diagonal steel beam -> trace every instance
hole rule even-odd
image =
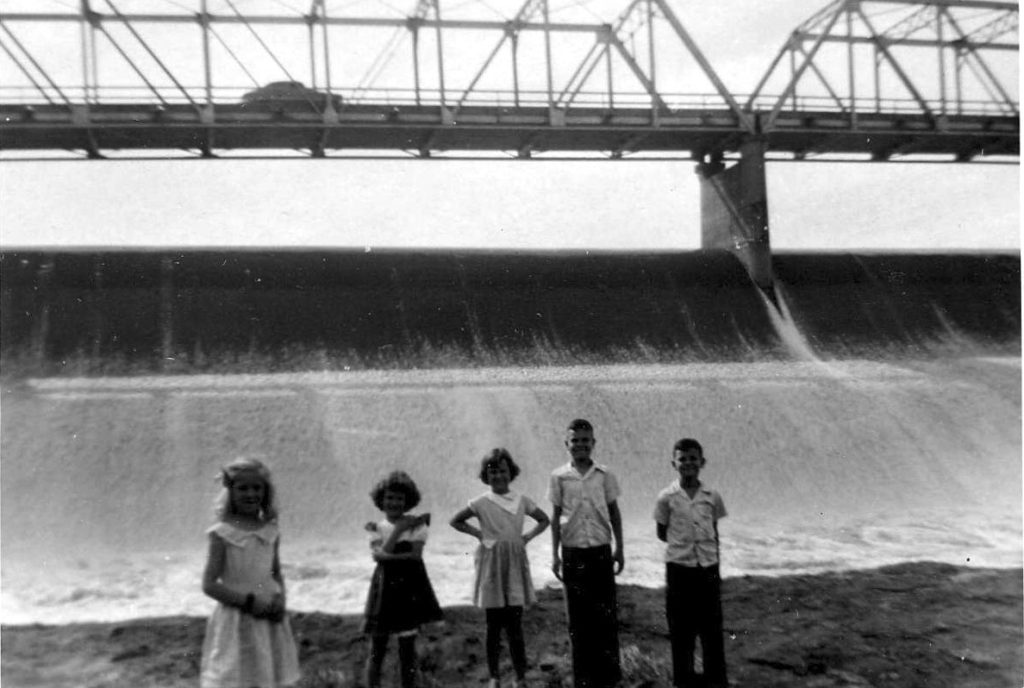
[[[794,46],[798,45],[798,39],[797,34],[795,31],[780,49],[759,81],[745,103],[745,110],[749,111],[753,109],[753,105],[764,87],[787,52],[794,50]]]
[[[810,63],[810,70],[816,75],[831,97],[835,102],[842,112],[846,112],[847,108],[819,68],[807,54],[802,45],[798,45],[797,48]]]
[[[107,39],[115,49],[128,64],[135,73],[141,79],[163,106],[167,106],[168,102],[146,76],[144,72],[140,69],[122,47],[103,25],[101,24],[93,24]],[[93,19],[90,14],[90,21]]]
[[[921,107],[923,112],[930,117],[934,117],[934,113],[901,66],[891,53],[885,40],[880,36],[863,10],[860,0],[852,0],[855,4],[855,10],[871,33],[871,37],[883,56],[894,70],[901,81]]]
[[[920,8],[893,25],[889,26],[885,31],[884,35],[887,39],[899,41],[910,36],[933,22],[934,18],[933,11],[935,6],[929,5]]]
[[[595,69],[602,58],[606,57],[609,52],[609,45],[610,41],[608,37],[604,37],[604,41],[597,39],[568,81],[565,88],[555,99],[556,105],[570,106]]]
[[[785,102],[793,93],[799,80],[814,58],[823,43],[824,37],[830,32],[840,16],[846,8],[846,3],[842,2],[831,6],[835,9],[828,18],[826,26],[818,40],[814,44],[809,52],[805,54],[805,60],[793,75],[785,89],[776,102],[768,117],[763,123],[763,130],[767,131],[773,126]]]
[[[566,87],[558,97],[555,103],[563,103],[567,106],[572,103],[596,67],[601,58],[610,55],[611,36],[617,36],[623,26],[639,3],[639,0],[634,0],[620,15],[614,26],[608,26],[605,34],[598,34],[595,38],[595,42],[591,47],[587,54],[567,83]],[[604,49],[599,48],[603,43]]]
[[[755,126],[752,116],[741,108],[739,104],[718,76],[699,48],[690,36],[665,0],[654,0],[662,12],[665,18],[677,35],[683,42],[706,76],[712,83],[719,94],[726,102],[742,124],[751,134],[755,133]]]
[[[461,95],[452,110],[453,116],[458,113],[464,102],[498,54],[501,49],[517,30],[516,26],[520,23],[527,20],[536,10],[536,0],[526,0],[514,17],[508,24],[508,28],[504,32],[487,58]]]
[[[1000,82],[991,71],[985,61],[978,52],[978,50],[973,48],[966,48],[967,52],[972,55],[979,66],[984,72],[993,85],[999,92],[1005,103],[1015,115],[1019,113],[1009,95],[1003,88]],[[967,35],[956,20],[952,16],[948,11],[944,10],[945,15],[951,27],[959,34],[962,39],[966,39]]]
[[[382,50],[378,53],[354,88],[352,93],[358,93],[368,89],[394,56],[396,50],[411,27],[405,26],[396,28]]]
[[[847,0],[832,0],[834,1],[820,9],[810,17],[804,21],[794,30],[794,34],[804,33],[813,31],[815,26],[828,22],[836,10],[846,8],[848,4]]]
[[[958,60],[962,60],[971,70],[975,75],[979,82],[993,102],[997,102],[1002,107],[1006,108],[1009,112],[1015,116],[1019,116],[1019,113],[1013,103],[1005,99],[1000,103],[1000,96],[993,87],[999,88],[998,83],[990,84],[979,65],[984,65],[977,58],[977,56],[968,52],[958,55]],[[967,59],[974,56],[974,60]]]
[[[125,26],[153,59],[190,103],[195,106],[195,102],[187,91],[151,48],[149,45],[135,29],[132,25],[117,8],[111,0],[105,0],[107,4],[118,18],[123,22]]]
[[[218,32],[211,26],[209,30],[211,35],[218,41],[237,65],[256,87],[260,86],[259,82],[256,78],[248,69],[244,63],[237,55]]]
[[[396,29],[384,46],[378,53],[353,90],[353,94],[356,95],[369,89],[390,62],[407,34],[412,33],[414,44],[413,49],[416,50],[417,32],[419,27],[429,11],[430,5],[427,0],[417,0],[416,6],[401,24],[396,25]],[[325,11],[323,19],[325,36],[328,22]],[[322,3],[323,0],[314,0]]]
[[[282,71],[290,81],[297,81],[281,62],[255,29],[247,18],[241,14],[235,5],[231,0],[225,0],[228,5],[239,19],[246,27],[259,44]],[[321,112],[320,106],[313,99],[309,93],[305,93],[305,99],[316,111]],[[302,22],[307,22],[304,17]],[[109,3],[111,0],[105,0]]]
[[[36,69],[64,101],[69,106],[71,102],[61,89],[35,59],[32,55],[21,43],[10,29],[1,21],[0,26],[9,37],[11,41],[20,50]],[[49,102],[53,102],[37,82],[32,77],[20,62],[9,50],[5,45],[4,49],[16,64]]]
[[[965,37],[968,42],[979,42],[987,45],[999,37],[1017,30],[1019,26],[1019,14],[1016,10],[995,18],[985,24],[974,29],[970,34]]]
[[[656,106],[660,110],[667,110],[667,106],[661,96],[656,90],[654,85],[643,71],[643,70],[618,37],[610,34],[609,39],[611,44],[615,46],[620,55],[654,101]]]
[[[29,70],[23,65],[21,61],[7,46],[5,42],[0,41],[0,47],[9,57],[23,74],[41,94],[48,104],[54,105],[55,103],[45,90],[40,83],[37,82]]]

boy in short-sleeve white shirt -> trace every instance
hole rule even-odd
[[[720,551],[717,522],[728,514],[721,496],[701,483],[697,476],[706,463],[701,445],[695,439],[678,440],[674,447],[672,464],[680,477],[658,495],[654,511],[658,538],[666,543],[666,610],[672,649],[674,685],[679,686],[695,685],[694,658],[695,639],[700,636],[703,653],[705,686],[720,688],[727,687],[721,600]]]

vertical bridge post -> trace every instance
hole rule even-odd
[[[698,164],[696,170],[700,180],[701,200],[701,248],[725,248],[739,257],[756,285],[771,296],[773,292],[773,276],[768,227],[768,213],[765,168],[765,143],[757,137],[751,137],[740,146],[741,159],[729,168],[717,158]]]

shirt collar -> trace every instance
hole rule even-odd
[[[593,463],[586,473],[580,474],[574,466],[572,459],[557,470],[558,475],[563,476],[572,476],[582,480],[596,471],[607,473],[607,466]]]
[[[676,479],[672,484],[671,488],[672,492],[686,494],[685,490],[682,485],[680,479]],[[700,483],[696,494],[710,494],[711,490],[706,487],[703,483]]]
[[[484,494],[491,501],[506,511],[513,514],[517,513],[521,500],[521,495],[515,491],[509,490],[510,491],[502,496],[491,491]]]

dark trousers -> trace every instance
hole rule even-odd
[[[616,685],[620,679],[616,589],[611,548],[607,545],[593,548],[562,548],[562,570],[572,654],[575,688],[609,688]]]
[[[723,632],[723,619],[721,601],[721,580],[718,566],[702,567],[689,567],[671,563],[666,563],[666,611],[671,641],[674,685],[679,688],[701,685],[727,687]],[[703,650],[704,682],[699,684],[694,669],[695,639],[699,636]]]

